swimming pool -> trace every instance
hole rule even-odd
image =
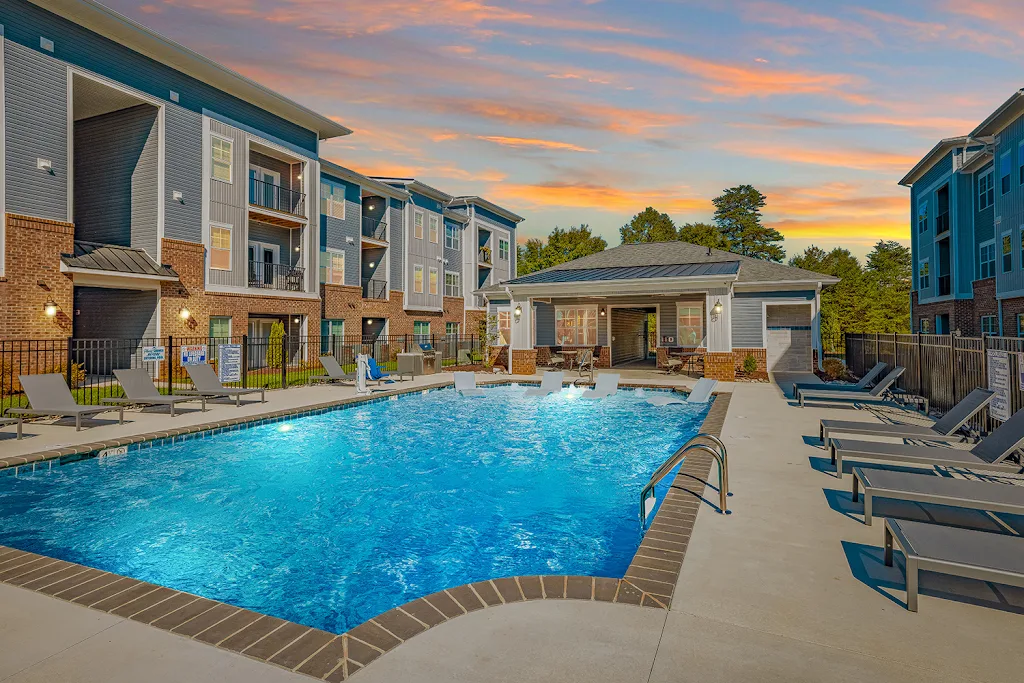
[[[709,406],[688,405],[654,408],[630,389],[599,401],[582,400],[576,392],[540,399],[524,397],[522,386],[486,388],[484,398],[462,398],[447,388],[129,452],[0,478],[0,544],[86,565],[339,633],[406,601],[452,586],[502,576],[544,574],[622,576],[640,543],[637,495],[655,468],[698,430]]]

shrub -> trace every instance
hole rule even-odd
[[[821,365],[822,372],[829,378],[833,380],[843,378],[846,374],[846,369],[844,364],[839,359],[833,358],[826,358]]]
[[[756,357],[749,353],[743,360],[742,368],[744,373],[751,375],[757,371],[758,365]]]
[[[285,331],[283,323],[279,322],[272,323],[270,334],[267,343],[268,344],[266,358],[267,365],[272,368],[280,368],[282,361],[282,341],[285,335]]]

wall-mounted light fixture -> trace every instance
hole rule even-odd
[[[59,310],[59,306],[52,299],[48,299],[44,304],[43,308],[44,314],[48,317],[52,318],[56,316]]]
[[[301,322],[301,321],[300,317],[297,316],[293,318],[293,323],[297,324]]]
[[[368,206],[368,210],[371,211],[375,210],[374,209],[374,205],[373,204],[369,204]]]
[[[711,314],[712,321],[717,321],[719,316],[723,310],[723,305],[721,300],[717,300],[713,306],[711,310],[712,316]]]
[[[606,314],[606,310],[603,308],[601,308],[599,312],[600,316],[604,317]]]
[[[517,305],[515,309],[514,310],[514,316],[516,321],[518,322],[522,315],[522,309],[521,305]]]
[[[37,158],[37,169],[42,170],[51,175],[55,175],[52,165],[52,161],[47,159]]]
[[[349,244],[353,244],[354,242],[354,238],[350,236],[346,236],[346,242]]]
[[[172,196],[173,200],[181,204],[184,204],[183,193],[180,191],[172,191]]]
[[[376,263],[372,261],[367,265],[371,268],[374,268],[376,264],[374,264]]]
[[[365,321],[367,325],[372,325],[373,323],[373,319],[366,319],[366,321]]]
[[[300,246],[296,246],[294,249],[294,250],[296,253],[300,252]]]
[[[186,307],[182,307],[179,312],[179,317],[183,320],[188,320],[191,316],[191,312]]]

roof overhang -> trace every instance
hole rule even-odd
[[[316,132],[320,140],[351,134],[352,130],[291,100],[220,64],[151,30],[140,24],[92,0],[29,0],[34,4],[135,51],[306,129]]]
[[[454,207],[474,205],[479,206],[516,223],[523,222],[524,218],[500,206],[481,197],[475,196],[463,196],[454,198],[451,202],[450,206]]]
[[[541,297],[572,296],[584,298],[591,295],[606,296],[620,294],[660,296],[687,293],[710,288],[730,287],[738,277],[734,274],[709,277],[696,277],[644,278],[628,280],[580,281],[545,283],[503,284],[495,285],[494,289],[478,290],[474,293],[489,298],[507,298],[509,292],[527,297]]]
[[[450,203],[454,197],[438,189],[412,178],[373,177],[373,179],[386,184],[393,185],[398,185],[410,192],[416,192],[436,200],[444,204]]]
[[[449,218],[449,219],[463,224],[468,223],[469,219],[469,216],[463,213],[445,208],[443,212],[444,217]]]
[[[382,195],[408,201],[410,194],[404,190],[369,177],[325,159],[320,159],[321,171],[358,185],[364,189],[371,190]]]
[[[817,289],[821,287],[840,283],[841,279],[833,276],[822,275],[820,279],[750,282],[737,282],[733,288],[737,291],[750,292],[787,291],[800,291],[808,288]]]
[[[979,170],[986,164],[992,160],[994,156],[992,147],[988,145],[982,149],[976,152],[965,161],[959,170],[963,173],[973,173]]]
[[[972,137],[997,135],[1024,112],[1024,88],[1017,91],[971,132]]]
[[[71,275],[76,286],[86,286],[104,288],[149,290],[150,289],[159,289],[161,282],[178,282],[180,278],[172,276],[152,275],[101,270],[68,266],[63,261],[60,265],[60,272]]]
[[[971,136],[960,136],[941,140],[899,181],[899,185],[909,187],[956,147],[963,146],[969,143]]]

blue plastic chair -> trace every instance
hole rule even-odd
[[[384,371],[379,367],[374,359],[371,356],[368,360],[368,379],[380,382],[391,376],[389,372]],[[394,380],[387,379],[388,383]]]

